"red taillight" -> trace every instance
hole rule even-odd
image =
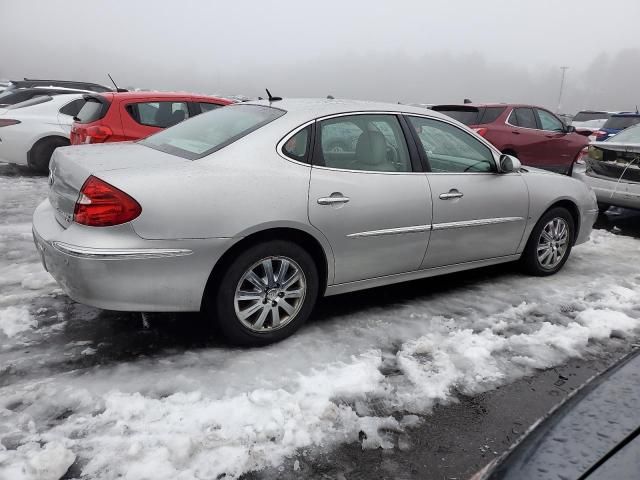
[[[113,226],[128,222],[139,216],[142,210],[138,202],[124,192],[96,177],[90,176],[82,187],[74,208],[74,222],[89,226]]]
[[[106,126],[99,125],[86,128],[85,133],[87,138],[86,143],[102,143],[106,141],[113,133],[111,129]]]
[[[488,130],[488,128],[484,127],[478,127],[472,129],[481,136],[484,137]]]
[[[13,119],[0,119],[0,127],[10,126],[13,125],[19,124],[22,122],[21,121]]]

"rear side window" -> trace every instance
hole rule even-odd
[[[211,103],[199,102],[199,105],[202,113],[206,113],[207,112],[221,107],[222,105]]]
[[[85,98],[86,102],[76,116],[78,119],[77,121],[82,124],[91,123],[101,119],[106,115],[109,107],[109,103],[105,101],[102,101],[93,97]]]
[[[640,116],[612,116],[607,121],[602,128],[609,129],[625,129],[633,125],[640,123]]]
[[[59,111],[62,114],[67,115],[73,117],[77,116],[80,111],[86,102],[84,98],[82,98],[73,101],[62,107]]]
[[[305,162],[307,158],[311,134],[311,126],[307,126],[288,139],[282,147],[282,153],[294,160],[301,162]]]
[[[13,110],[36,105],[47,102],[52,100],[52,97],[47,95],[48,96],[41,96],[35,97],[25,101],[7,107],[8,109]]]
[[[319,125],[320,141],[320,148],[315,151],[319,155],[314,159],[314,163],[332,168],[352,170],[387,172],[410,172],[412,168],[407,145],[398,120],[394,115],[382,115],[364,114],[362,115],[344,116],[321,121]]]
[[[12,90],[8,90],[0,94],[0,105],[12,105],[23,102],[32,98],[39,96],[45,96],[48,94],[45,92],[36,92],[29,90],[19,91]]]
[[[538,129],[535,116],[533,109],[529,108],[515,108],[510,115],[508,121],[512,125],[521,127],[525,128]]]
[[[211,111],[206,115],[200,115],[193,118],[172,128],[159,132],[141,141],[140,144],[187,159],[193,160],[201,158],[227,146],[285,114],[285,111],[277,108],[255,105],[242,104],[229,106]]]
[[[133,103],[126,106],[126,109],[130,116],[139,124],[149,126],[161,128],[167,128],[177,124],[189,117],[188,107],[186,102],[170,102],[149,102]]]
[[[486,107],[482,116],[478,124],[486,124],[494,122],[504,111],[506,107]]]

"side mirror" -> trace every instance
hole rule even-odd
[[[515,157],[503,153],[500,157],[500,173],[506,173],[519,172],[521,167],[520,161]]]
[[[574,126],[570,125],[566,125],[564,129],[564,132],[567,133],[571,133],[576,132],[576,128]]]

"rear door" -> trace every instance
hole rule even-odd
[[[532,107],[515,107],[507,119],[506,123],[511,132],[509,144],[504,146],[503,150],[510,150],[514,152],[523,165],[527,165],[545,167],[552,164],[552,161],[540,155],[540,150],[547,139],[543,132],[539,129],[536,115]]]
[[[529,202],[528,191],[520,173],[501,174],[497,172],[494,154],[490,148],[472,135],[452,124],[436,119],[409,115],[408,120],[415,131],[431,170],[426,175],[430,184],[433,206],[433,223],[429,247],[421,268],[430,268],[502,257],[515,254],[523,235],[528,214]]]
[[[396,115],[367,113],[336,116],[318,121],[310,182],[308,210],[310,223],[320,230],[330,242],[335,260],[335,284],[339,284],[412,271],[420,268],[429,239],[432,207],[427,179],[418,166],[415,145],[407,143],[400,119]]]

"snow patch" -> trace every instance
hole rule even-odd
[[[31,316],[27,307],[22,306],[18,307],[12,306],[0,309],[0,332],[7,337],[13,337],[20,333],[33,329],[37,327],[37,321],[33,318]]]

